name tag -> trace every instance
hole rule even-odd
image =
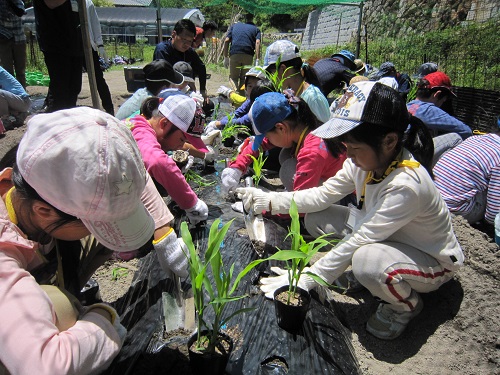
[[[352,230],[363,217],[363,215],[361,211],[355,206],[351,203],[350,202],[348,206],[349,210],[349,216],[347,220],[346,226],[350,229]]]

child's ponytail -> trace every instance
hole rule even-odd
[[[434,144],[430,132],[424,123],[416,117],[410,115],[409,121],[409,125],[403,136],[402,143],[405,148],[412,153],[412,154],[426,169],[431,177],[434,178],[432,170],[432,163],[434,151]]]

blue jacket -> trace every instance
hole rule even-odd
[[[432,103],[425,102],[418,100],[414,100],[407,103],[407,109],[412,115],[418,118],[430,129],[433,136],[449,133],[457,133],[464,139],[472,135],[472,131],[470,127],[438,107]]]

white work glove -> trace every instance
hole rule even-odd
[[[100,57],[102,57],[107,63],[108,61],[108,57],[105,50],[103,46],[99,46],[98,49]]]
[[[223,170],[221,176],[222,185],[221,188],[221,193],[226,194],[232,189],[236,188],[238,185],[240,181],[240,179],[243,173],[239,170],[240,169],[228,167]]]
[[[152,242],[157,255],[158,259],[163,271],[168,274],[171,271],[175,273],[178,277],[184,278],[188,276],[188,260],[186,256],[189,252],[186,246],[181,238],[177,238],[175,231],[171,230],[170,232],[160,239]]]
[[[197,92],[191,92],[189,96],[193,99],[194,99],[197,104],[199,104],[199,106],[202,106],[204,102],[204,98],[201,93]]]
[[[220,146],[222,142],[222,134],[220,130],[211,130],[210,132],[206,132],[205,135],[202,135],[201,138],[205,145],[211,145],[215,147]]]
[[[120,318],[117,312],[114,308],[109,305],[102,303],[97,303],[83,308],[82,319],[84,319],[84,316],[90,312],[95,309],[101,309],[106,311],[112,316],[110,321],[113,326],[116,330],[120,338],[122,345],[127,334],[127,330],[122,324],[121,326]]]
[[[271,202],[270,195],[257,188],[251,187],[246,188],[237,188],[235,192],[237,193],[239,198],[242,199],[245,210],[248,212],[252,209],[255,214],[260,214],[265,211],[270,211],[270,206]]]
[[[209,150],[207,151],[209,152],[205,153],[205,157],[204,159],[206,163],[211,163],[215,161],[215,160],[218,156],[218,149],[213,147],[210,145],[206,145],[206,148]]]
[[[222,85],[222,86],[219,87],[216,93],[218,94],[216,95],[221,95],[226,97],[227,98],[231,97],[230,96],[230,93],[234,91],[230,88]]]
[[[208,207],[205,202],[200,199],[199,198],[194,207],[185,210],[189,220],[191,224],[195,225],[202,221],[206,220],[208,217]]]
[[[272,276],[260,279],[260,287],[261,291],[265,293],[266,298],[273,299],[274,297],[274,292],[279,288],[283,286],[289,285],[289,280],[288,271],[278,267],[271,267],[271,271],[279,276]],[[297,286],[307,291],[308,291],[317,286],[316,282],[309,276],[304,274],[304,273],[309,271],[309,267],[305,267],[301,275]]]
[[[259,66],[260,64],[259,63],[259,59],[256,59],[255,62],[255,66]]]
[[[186,174],[192,166],[194,163],[194,157],[191,155],[188,156],[188,160],[187,162],[181,169],[182,174]]]
[[[210,122],[209,122],[206,126],[204,130],[204,134],[208,135],[210,133],[215,130],[219,130],[216,125],[217,121],[215,120]]]
[[[229,68],[229,57],[224,57],[224,62],[223,64],[224,68],[227,68],[225,69]]]

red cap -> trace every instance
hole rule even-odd
[[[448,90],[452,95],[456,97],[456,95],[452,90],[452,86],[450,78],[444,73],[439,71],[428,74],[423,78],[428,81],[430,84],[426,87],[430,89],[439,88],[440,88]]]

